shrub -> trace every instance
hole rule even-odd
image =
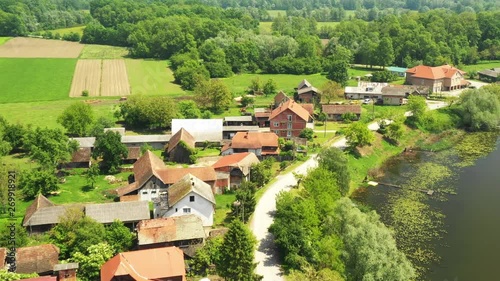
[[[311,141],[313,139],[314,131],[310,128],[306,128],[304,129],[300,132],[300,133],[299,137],[304,138],[305,138],[309,141]]]
[[[82,92],[82,96],[87,97],[89,96],[89,91],[87,90],[83,90]]]
[[[282,161],[280,164],[280,169],[283,170],[287,168],[290,164],[290,162],[288,161]]]

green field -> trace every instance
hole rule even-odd
[[[0,103],[7,103],[54,100],[67,99],[71,84],[77,59],[46,59],[38,58],[34,59],[16,58],[0,58],[0,73],[3,73],[0,77],[0,88],[3,92],[0,96]]]
[[[52,30],[48,30],[53,33],[53,34],[58,33],[62,36],[65,34],[72,32],[75,32],[81,35],[83,34],[83,29],[86,27],[84,26],[78,26],[76,27],[64,28]]]
[[[67,107],[78,100],[84,100],[84,98],[73,99],[69,99],[66,92],[66,100],[52,101],[29,102],[21,103],[4,103],[0,104],[0,115],[4,117],[9,123],[31,124],[36,127],[61,128],[63,127],[57,123],[56,119],[64,110]],[[96,117],[104,116],[112,120],[115,120],[113,113],[118,102],[117,98],[113,98],[113,100],[109,99],[107,100],[99,99],[100,102],[91,104]]]
[[[118,59],[126,57],[129,53],[127,49],[123,47],[119,47],[103,45],[94,45],[88,44],[84,46],[84,47],[79,57],[81,59]]]
[[[186,92],[177,84],[173,83],[174,79],[173,72],[168,67],[169,61],[149,60],[136,60],[128,59],[126,61],[127,71],[131,88],[132,94],[161,95],[168,95],[172,97],[181,97],[186,95]]]
[[[468,65],[464,66],[462,70],[466,71],[467,72],[476,71],[480,71],[486,69],[496,68],[500,68],[500,60],[493,60],[489,61],[482,61],[474,65]]]
[[[12,38],[13,37],[0,37],[0,45],[4,44],[6,42]]]
[[[240,93],[246,91],[250,85],[252,80],[258,77],[261,82],[264,83],[269,79],[273,79],[276,83],[278,87],[278,90],[282,90],[288,92],[293,90],[303,79],[307,79],[311,84],[318,88],[319,88],[328,80],[325,76],[320,74],[304,75],[280,74],[239,74],[229,78],[224,78],[222,79],[233,93]]]
[[[270,16],[270,17],[274,19],[276,17],[280,14],[282,15],[280,16],[286,16],[286,10],[267,10],[267,11]]]

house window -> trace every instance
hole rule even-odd
[[[152,190],[151,192],[152,194],[156,194],[157,191],[156,190]]]
[[[149,191],[146,190],[142,191],[142,194],[148,194],[148,192]]]
[[[287,137],[291,137],[292,136],[292,132],[290,131],[291,130],[287,131]]]
[[[175,212],[178,212],[178,208],[175,208]]]
[[[273,123],[274,127],[279,127],[279,122],[275,122]]]
[[[188,214],[191,213],[191,208],[183,208],[183,212],[184,214]]]
[[[292,129],[292,123],[288,123],[287,127],[288,129]]]
[[[279,130],[275,130],[275,134],[278,135],[279,135]]]
[[[292,119],[292,115],[288,115],[287,117],[288,121],[290,121],[291,123]]]
[[[195,196],[190,196],[189,200],[190,198],[190,202],[195,202]]]

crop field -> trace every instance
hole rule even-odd
[[[89,92],[89,96],[99,96],[101,88],[101,80],[102,60],[78,60],[75,70],[71,87],[70,93],[70,97],[77,97],[82,96],[82,92],[85,90]]]
[[[80,36],[83,35],[83,31],[85,27],[86,26],[78,26],[76,27],[64,28],[60,29],[50,30],[49,31],[53,33],[53,34],[58,33],[62,36],[71,32],[74,32],[80,34]]]
[[[0,87],[1,91],[0,98],[0,103],[9,103],[52,100],[67,99],[76,63],[76,59],[38,59],[16,58],[0,58]]]
[[[6,42],[12,38],[10,37],[0,37],[0,45],[2,45]]]
[[[127,59],[125,61],[127,69],[131,90],[131,94],[158,95],[168,95],[172,97],[182,97],[188,94],[177,84],[174,84],[174,78],[172,70],[168,66],[170,62],[163,60],[137,60]]]
[[[121,96],[130,94],[130,88],[125,61],[123,60],[103,60],[102,67],[101,89],[100,96]]]
[[[83,49],[80,55],[79,59],[120,59],[125,57],[128,55],[128,51],[125,47],[120,47],[101,45],[96,45],[86,44]]]
[[[0,46],[0,57],[9,58],[77,58],[80,54],[84,45],[74,42],[33,38],[24,38],[18,37],[10,40]]]

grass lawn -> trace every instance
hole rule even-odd
[[[26,155],[20,153],[16,153],[16,154],[7,155],[0,158],[0,162],[18,171],[26,169],[33,169],[38,167],[40,165],[36,162],[32,162]]]
[[[223,194],[215,194],[216,206],[216,211],[214,217],[214,226],[219,226],[224,225],[225,220],[228,216],[228,214],[231,210],[231,205],[236,199],[236,195],[233,193],[227,193]]]
[[[125,47],[121,47],[102,45],[94,45],[88,44],[84,46],[84,47],[79,57],[81,59],[118,59],[123,58],[127,56],[129,52]]]
[[[86,26],[75,26],[77,27],[64,28],[52,30],[48,30],[53,33],[53,34],[58,33],[62,36],[65,34],[72,32],[74,32],[80,34],[80,36],[83,35],[83,31],[85,27]]]
[[[349,126],[350,124],[342,122],[331,121],[327,121],[326,124],[326,129],[327,131],[332,130],[338,131]],[[314,130],[317,131],[321,131],[325,129],[323,122],[319,122],[319,121],[315,123],[315,127]]]
[[[182,97],[188,95],[185,91],[181,89],[180,85],[173,83],[174,79],[173,72],[168,66],[169,62],[164,60],[137,60],[127,59],[126,62],[128,76],[132,94],[159,95],[168,95],[172,97]]]
[[[0,88],[3,92],[0,96],[0,103],[7,103],[56,100],[64,99],[68,98],[70,88],[76,63],[76,59],[45,59],[39,58],[35,59],[31,58],[0,58],[0,73],[3,73],[0,77]],[[26,114],[26,112],[21,113]]]
[[[13,37],[0,37],[0,45],[4,44],[6,42],[12,38]]]
[[[480,71],[485,69],[498,68],[500,67],[500,60],[491,60],[489,61],[481,61],[478,63],[474,65],[468,65],[464,66],[462,70],[466,71],[467,72],[476,71]],[[467,74],[466,77],[468,77]]]
[[[56,119],[64,110],[67,107],[78,100],[85,100],[84,98],[72,99],[67,98],[66,100],[54,101],[27,102],[25,103],[12,103],[8,104],[4,103],[0,103],[0,113],[9,123],[31,124],[38,127],[59,128],[63,127],[57,123]],[[115,121],[113,114],[115,106],[118,102],[116,98],[112,99],[100,99],[99,102],[91,103],[93,109],[96,117],[103,116]]]
[[[203,157],[218,156],[220,155],[220,149],[218,148],[207,148],[205,149],[201,148],[197,150],[197,154],[195,154],[199,157]]]

